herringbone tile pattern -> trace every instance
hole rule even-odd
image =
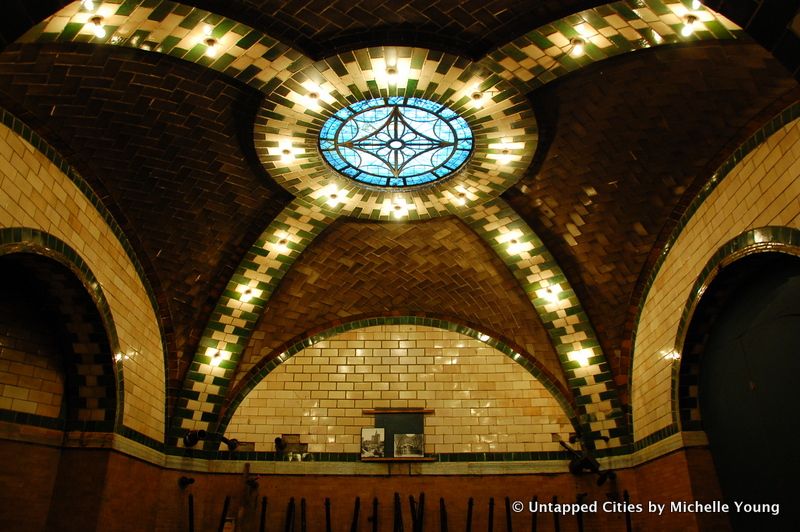
[[[273,296],[245,352],[237,380],[262,358],[304,332],[363,316],[427,312],[479,325],[510,340],[538,358],[544,366],[563,383],[562,371],[546,333],[531,304],[507,268],[476,234],[455,218],[441,218],[413,224],[389,224],[348,221],[337,222],[297,261]]]

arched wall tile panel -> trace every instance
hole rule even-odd
[[[311,453],[359,453],[361,427],[373,427],[373,416],[361,414],[364,408],[428,408],[436,411],[425,419],[425,450],[429,453],[557,453],[560,449],[558,438],[566,440],[573,429],[570,419],[548,389],[519,364],[503,353],[479,340],[453,331],[417,325],[381,325],[344,332],[321,341],[293,355],[270,372],[240,403],[227,428],[227,437],[255,443],[256,452],[274,450],[274,438],[283,434],[299,434]]]
[[[67,175],[68,167],[57,164],[27,141],[36,137],[23,125],[3,111],[4,123],[0,128],[0,227],[27,227],[50,234],[68,244],[79,255],[96,277],[106,296],[116,325],[119,353],[128,358],[123,361],[126,382],[123,425],[137,434],[158,442],[163,441],[165,422],[165,373],[163,343],[152,301],[135,265],[112,228],[90,199],[89,195]],[[36,138],[37,145],[44,146],[40,139]],[[46,151],[52,155],[52,149],[45,147]],[[9,123],[14,125],[14,130],[8,128]]]
[[[800,106],[795,105],[751,138],[712,178],[690,209],[667,247],[645,294],[636,330],[632,368],[632,402],[635,440],[652,440],[659,433],[665,434],[676,430],[672,404],[673,355],[682,340],[679,336],[684,311],[696,281],[711,258],[723,244],[748,230],[766,226],[800,227],[800,119]]]

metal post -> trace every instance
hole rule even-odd
[[[325,510],[326,528],[326,532],[331,532],[331,503],[329,498],[325,498],[325,504],[324,502]]]
[[[188,527],[189,532],[194,532],[194,499],[191,493],[188,498],[188,510],[189,514],[188,516],[189,520]]]
[[[359,515],[360,505],[360,497],[356,497],[354,507],[353,517],[351,525],[351,532],[357,532],[358,528]]]
[[[512,513],[510,499],[507,495],[505,498],[506,522],[506,532],[513,532]]]
[[[226,496],[224,503],[222,512],[218,529],[219,532],[223,532],[226,520],[228,510],[230,502],[230,496]]]

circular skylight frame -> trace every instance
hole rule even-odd
[[[402,190],[439,183],[459,173],[470,159],[474,150],[474,134],[465,119],[444,104],[421,98],[395,96],[362,100],[342,108],[325,121],[319,133],[318,149],[328,165],[342,175],[364,186],[385,189]]]

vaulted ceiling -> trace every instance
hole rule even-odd
[[[800,2],[716,1],[706,3],[734,20],[755,38],[675,44],[624,54],[579,68],[527,94],[538,121],[539,146],[522,179],[502,196],[542,239],[581,301],[620,385],[627,375],[630,333],[644,281],[676,220],[712,172],[747,137],[800,96],[798,39],[790,27]],[[0,106],[22,119],[64,155],[92,187],[127,235],[155,290],[168,347],[172,382],[180,381],[227,283],[259,235],[293,199],[261,164],[254,148],[252,131],[263,93],[215,69],[152,51],[87,42],[13,42],[69,2],[4,2],[0,59]],[[513,276],[482,239],[456,216],[412,223],[336,221],[303,254],[277,288],[249,343],[239,377],[260,358],[301,335],[346,319],[386,313],[427,313],[481,326],[527,351],[563,383],[555,353],[541,322]],[[186,0],[182,3],[241,21],[315,59],[375,45],[412,45],[477,59],[523,34],[604,1],[358,1]]]

